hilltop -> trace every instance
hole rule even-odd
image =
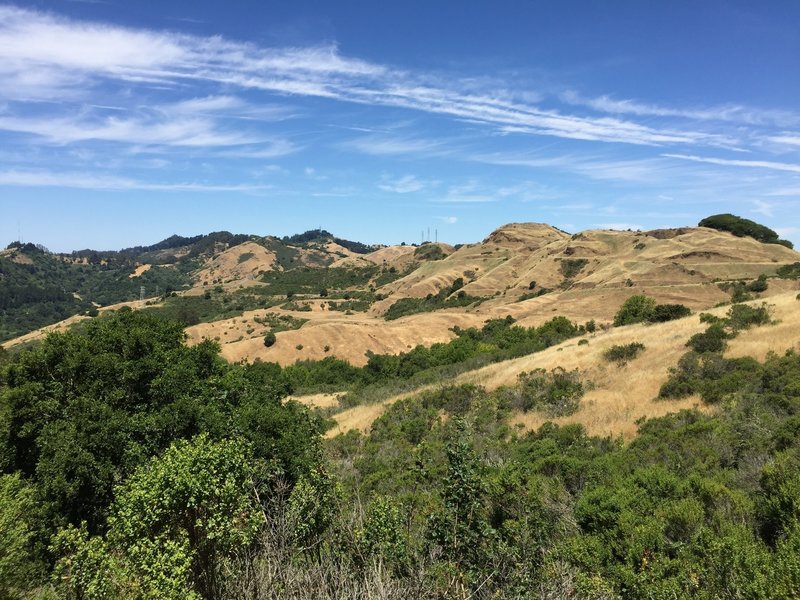
[[[217,233],[189,238],[174,236],[155,245],[112,252],[80,251],[65,255],[51,254],[41,247],[13,245],[0,253],[1,303],[6,314],[0,334],[8,340],[75,315],[85,315],[124,302],[185,321],[191,341],[209,338],[221,343],[223,356],[232,361],[258,359],[288,364],[300,360],[334,356],[362,365],[367,351],[396,354],[420,343],[428,345],[453,339],[452,326],[478,326],[487,319],[510,315],[526,326],[539,324],[555,313],[577,320],[608,321],[622,302],[633,293],[644,293],[664,303],[681,303],[697,311],[731,300],[737,289],[763,275],[770,278],[760,295],[767,296],[793,288],[794,281],[775,277],[779,269],[800,262],[800,255],[790,248],[706,227],[635,231],[589,230],[572,235],[542,223],[511,223],[492,232],[479,243],[451,246],[444,243],[375,247],[337,238],[322,229],[283,238]],[[269,330],[276,333],[278,343],[266,348],[262,339]],[[146,300],[137,303],[142,287]]]

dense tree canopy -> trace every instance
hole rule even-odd
[[[776,232],[765,226],[757,223],[751,220],[727,213],[708,216],[698,223],[698,227],[706,227],[729,232],[739,237],[750,237],[764,243],[780,244],[793,249],[793,244],[786,240],[781,240]]]

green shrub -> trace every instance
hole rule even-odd
[[[563,275],[567,279],[571,279],[578,274],[589,263],[588,259],[582,258],[576,259],[562,259],[560,263],[560,269]]]
[[[558,367],[549,372],[543,369],[537,369],[529,373],[523,372],[518,376],[518,383],[512,402],[512,408],[516,408],[527,412],[531,410],[541,411],[550,416],[563,416],[571,414],[576,411],[585,392],[585,388],[578,370],[568,371]]]
[[[751,292],[760,293],[766,291],[768,288],[768,284],[767,280],[766,275],[762,274],[755,280],[746,285],[746,289]]]
[[[652,322],[665,322],[685,317],[691,315],[691,310],[683,304],[657,304],[648,320]]]
[[[265,334],[263,342],[265,347],[269,347],[273,346],[276,342],[277,339],[275,333],[274,333],[270,331],[266,334]]]
[[[753,326],[768,324],[770,321],[769,307],[766,303],[762,303],[759,307],[755,307],[744,304],[736,304],[731,307],[727,314],[727,324],[734,333]]]
[[[614,345],[604,351],[603,354],[604,359],[610,362],[616,362],[621,365],[626,363],[627,361],[632,360],[645,350],[645,346],[638,342],[634,342],[624,345]]]
[[[715,352],[722,352],[725,348],[727,344],[728,335],[721,324],[714,324],[709,327],[704,332],[693,335],[685,345],[698,353]]]
[[[436,295],[430,294],[424,298],[402,298],[391,305],[383,316],[387,320],[392,320],[408,315],[448,308],[468,306],[481,303],[486,299],[468,295],[462,290],[455,286],[463,285],[463,279],[459,278],[450,287],[440,290]],[[455,292],[455,296],[450,295]]]
[[[445,254],[441,247],[437,244],[425,243],[414,250],[414,257],[423,260],[435,261],[445,259]]]
[[[647,321],[650,319],[654,312],[656,305],[656,301],[652,298],[641,294],[631,296],[625,301],[616,314],[613,322],[614,326],[620,326]]]
[[[778,268],[776,272],[779,277],[787,279],[795,279],[800,278],[800,262],[795,262],[795,263],[784,265]]]

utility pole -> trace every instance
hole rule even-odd
[[[144,301],[145,293],[145,286],[140,286],[140,301],[142,302]]]

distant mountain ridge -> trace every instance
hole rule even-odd
[[[329,334],[359,341],[352,344],[361,355],[370,346],[387,352],[408,345],[406,336],[396,337],[383,325],[367,340],[357,333],[361,324],[442,311],[467,323],[479,322],[483,315],[511,314],[520,319],[557,310],[578,317],[600,318],[629,295],[644,290],[665,301],[685,303],[694,308],[712,307],[760,275],[775,277],[779,269],[800,262],[800,256],[786,245],[773,243],[769,234],[762,241],[718,228],[692,227],[646,231],[593,230],[570,234],[543,223],[511,223],[494,230],[481,242],[456,246],[440,243],[389,246],[372,246],[339,238],[321,228],[281,238],[223,231],[191,237],[173,235],[157,243],[111,251],[82,250],[63,254],[51,254],[41,245],[12,243],[0,256],[0,341],[9,340],[77,314],[94,314],[99,307],[146,298],[148,306],[189,325],[222,322],[256,309],[264,309],[268,320],[288,311],[304,322],[303,335],[330,321]],[[256,339],[265,326],[247,326],[232,340],[216,326],[208,330],[223,344],[223,353],[232,358],[274,358],[283,362],[303,358],[309,351],[289,352],[285,343],[266,350]],[[445,319],[429,331],[431,341],[446,335]],[[724,216],[723,226],[742,224],[734,216]],[[285,331],[283,337],[300,336],[300,332]],[[744,222],[749,231],[764,232]],[[346,345],[337,344],[340,356]]]

